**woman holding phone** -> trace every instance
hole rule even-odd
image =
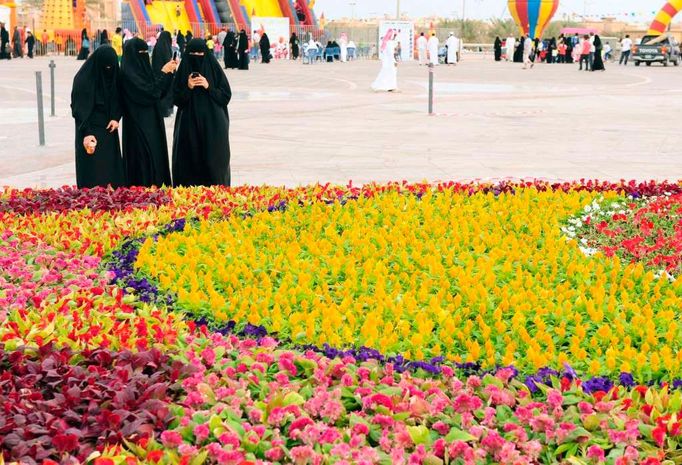
[[[230,185],[229,119],[227,106],[231,98],[231,90],[225,74],[213,54],[209,53],[206,43],[200,39],[192,39],[187,45],[174,82],[174,102],[178,109],[175,125],[172,162],[173,182],[174,186],[195,186]]]
[[[82,188],[105,186],[120,187],[126,185],[125,170],[120,148],[118,132],[121,109],[118,90],[119,72],[118,58],[113,48],[107,45],[102,45],[87,59],[74,78],[71,97],[72,114],[76,125],[76,142],[75,140],[77,187]]]
[[[123,154],[126,165],[127,184],[133,186],[171,186],[171,181],[166,134],[163,117],[162,102],[165,95],[170,92],[174,73],[177,66],[176,62],[171,60],[162,66],[160,75],[156,75],[152,69],[148,52],[148,45],[143,39],[133,38],[126,42],[122,61],[121,80],[121,89],[123,108]]]

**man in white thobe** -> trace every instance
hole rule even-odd
[[[429,37],[428,44],[428,49],[430,64],[437,66],[439,63],[439,56],[438,58],[439,50],[439,41],[434,32],[430,38]]]
[[[459,44],[459,39],[451,32],[446,42],[447,50],[447,65],[456,65],[458,60]]]
[[[514,57],[516,41],[517,40],[513,37],[508,37],[506,41],[505,48],[506,52],[506,61],[513,61]]]
[[[427,53],[428,41],[425,36],[423,32],[422,32],[417,40],[417,44],[419,64],[423,65],[427,63]]]

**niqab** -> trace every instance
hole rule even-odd
[[[105,45],[98,48],[82,66],[74,78],[74,82],[72,94],[72,114],[77,121],[86,122],[92,112],[95,105],[100,105],[108,109],[110,119],[120,119],[120,108],[118,102],[118,82],[119,68],[117,56],[112,47]]]

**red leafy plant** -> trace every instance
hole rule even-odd
[[[180,387],[178,382],[194,371],[189,366],[171,359],[157,350],[136,353],[126,352],[113,352],[101,349],[76,353],[68,349],[57,349],[51,344],[36,350],[24,348],[9,353],[0,347],[0,448],[4,459],[31,465],[49,460],[65,463],[86,461],[93,452],[102,451],[106,446],[121,444],[124,440],[134,442],[148,439],[163,431],[172,419],[169,406],[177,398]]]
[[[36,190],[29,189],[23,190],[8,190],[0,200],[0,213],[33,214],[51,212],[63,212],[88,208],[93,211],[112,211],[141,209],[169,204],[171,200],[170,191],[135,187],[114,189],[105,188],[79,189],[72,187],[65,187],[58,189]]]

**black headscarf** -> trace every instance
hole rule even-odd
[[[248,45],[249,40],[247,35],[244,29],[242,29],[238,37],[238,51],[242,53],[249,49],[249,43]]]
[[[81,39],[83,40],[88,38],[87,31],[87,29],[85,28],[83,28],[81,34]]]
[[[231,30],[229,30],[224,38],[222,46],[226,48],[234,45],[235,37],[235,33]]]
[[[501,37],[497,36],[494,42],[494,45],[496,48],[501,47],[502,43],[500,38]]]
[[[601,50],[602,48],[602,42],[599,36],[600,35],[595,35],[594,40],[594,45],[596,50]]]
[[[172,46],[172,38],[170,32],[166,31],[162,31],[159,36],[153,50],[152,59],[152,68],[157,75],[160,73],[163,66],[171,60],[173,55]]]
[[[193,35],[191,31],[188,30],[185,36],[186,43],[192,40],[193,39]]]
[[[214,87],[216,88],[227,84],[227,79],[220,65],[215,58],[214,54],[210,53],[205,41],[202,39],[192,39],[187,45],[180,64],[178,68],[174,82],[174,94],[182,93],[186,89],[188,80],[191,73],[197,72],[203,76],[209,82],[209,89]],[[203,53],[203,56],[194,55],[191,53]]]
[[[150,62],[147,43],[141,39],[136,37],[127,41],[124,47],[121,70],[121,91],[125,96],[133,101],[147,101],[151,95],[156,97],[157,90],[154,76]]]
[[[120,120],[120,108],[118,94],[118,83],[119,71],[118,58],[115,51],[111,46],[102,45],[84,63],[74,78],[71,100],[72,115],[80,125],[86,124],[96,104],[101,105],[108,111],[110,120]]]
[[[100,37],[100,43],[101,45],[105,45],[109,43],[108,34],[107,30],[106,29],[102,31]]]

